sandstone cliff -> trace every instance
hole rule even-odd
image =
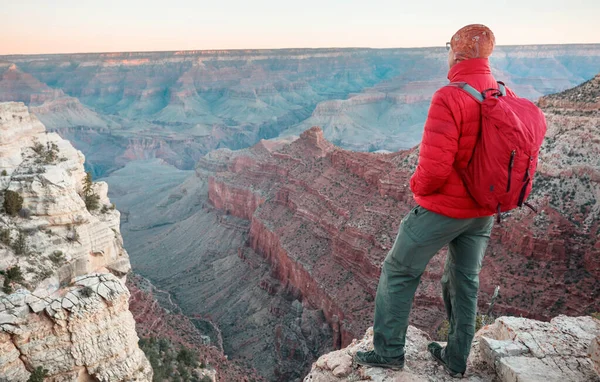
[[[84,156],[55,133],[48,133],[36,117],[29,114],[23,103],[2,103],[0,107],[0,185],[4,210],[0,217],[0,267],[2,271],[3,287],[0,293],[0,380],[25,381],[36,367],[46,368],[49,381],[73,381],[92,380],[107,381],[130,380],[149,381],[153,373],[143,353],[138,347],[134,320],[128,309],[129,292],[124,285],[124,277],[130,269],[128,256],[123,248],[119,225],[119,213],[108,201],[106,183],[96,183],[84,191]],[[97,202],[97,209],[88,210],[82,196],[87,191]]]
[[[517,317],[501,317],[493,324],[483,328],[476,334],[468,364],[465,380],[472,382],[596,382],[600,381],[600,359],[595,351],[600,335],[600,321],[590,317],[573,317],[559,316],[548,322],[541,322]],[[353,360],[356,351],[373,350],[373,333],[371,327],[362,339],[353,341],[347,348],[324,355],[313,364],[311,372],[305,377],[304,382],[370,381],[387,382],[434,382],[453,381],[427,351],[427,344],[431,341],[427,334],[411,326],[407,334],[406,363],[404,371],[394,371],[387,369],[358,366]]]

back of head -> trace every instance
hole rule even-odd
[[[480,24],[472,24],[464,27],[457,31],[452,37],[450,42],[455,61],[461,61],[474,58],[488,58],[491,54],[495,45],[495,38],[493,33],[487,26]]]

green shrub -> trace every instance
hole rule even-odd
[[[85,204],[88,211],[98,210],[99,206],[99,196],[94,194],[90,194],[92,195],[86,195],[84,201],[85,199]]]
[[[437,330],[437,341],[448,341],[448,337],[450,328],[450,324],[448,320],[444,320]],[[475,324],[475,332],[479,331],[483,326],[493,323],[493,319],[481,314],[477,314]]]
[[[594,312],[596,313],[592,313],[591,316],[596,319],[599,320],[600,320],[600,312]]]
[[[90,212],[99,208],[99,200],[100,200],[99,196],[94,193],[93,186],[93,182],[91,172],[87,172],[85,178],[83,182],[83,197],[86,207]]]
[[[198,354],[193,350],[182,347],[177,348],[166,338],[160,339],[151,337],[149,338],[140,338],[139,345],[145,354],[151,365],[154,371],[153,382],[158,382],[169,381],[173,382],[178,381],[196,381],[201,380],[199,375],[196,369],[199,365]]]
[[[448,335],[449,333],[450,325],[448,320],[444,320],[437,330],[437,340],[442,341],[448,341]]]
[[[56,250],[58,251],[54,251],[49,257],[50,260],[56,265],[62,264],[65,260],[64,254],[62,251]]]
[[[15,254],[20,255],[28,254],[29,250],[28,249],[27,241],[26,237],[24,233],[20,231],[18,236],[14,243],[12,243],[12,248],[15,253]]]
[[[4,193],[4,201],[3,206],[6,213],[11,216],[15,216],[21,209],[23,204],[23,198],[16,192],[7,189]]]
[[[194,352],[189,350],[185,348],[181,348],[178,353],[176,359],[180,362],[188,366],[196,366],[198,362],[197,361],[197,356]]]
[[[44,369],[40,366],[38,366],[32,373],[27,381],[28,382],[43,382],[44,380],[48,375],[48,370]]]
[[[1,175],[2,176],[7,176],[8,174],[6,170],[2,170]]]
[[[38,273],[37,277],[40,281],[44,280],[52,276],[55,273],[51,270],[53,269],[45,268],[44,268]]]
[[[45,146],[39,142],[35,142],[32,148],[35,153],[39,156],[37,162],[42,162],[46,164],[50,164],[54,162],[58,159],[59,147],[53,142],[49,143]]]

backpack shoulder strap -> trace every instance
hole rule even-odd
[[[497,82],[497,83],[502,96],[506,96],[506,87],[504,83],[500,81]]]
[[[497,81],[498,89],[487,89],[482,92],[480,92],[465,82],[452,82],[446,86],[456,87],[461,89],[466,92],[470,95],[476,100],[481,103],[483,102],[485,98],[484,94],[491,90],[497,90],[494,96],[506,96],[506,87],[503,82]],[[497,91],[499,91],[499,95]]]
[[[449,84],[446,86],[456,87],[466,92],[470,95],[476,100],[481,103],[483,102],[484,98],[482,94],[474,88],[465,82],[453,82]]]

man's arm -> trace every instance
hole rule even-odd
[[[425,124],[423,136],[421,144],[418,164],[417,168],[410,181],[411,190],[415,195],[422,196],[432,194],[444,184],[451,173],[455,157],[458,150],[459,130],[452,112],[445,100],[445,98],[439,90],[433,96],[427,119]]]

